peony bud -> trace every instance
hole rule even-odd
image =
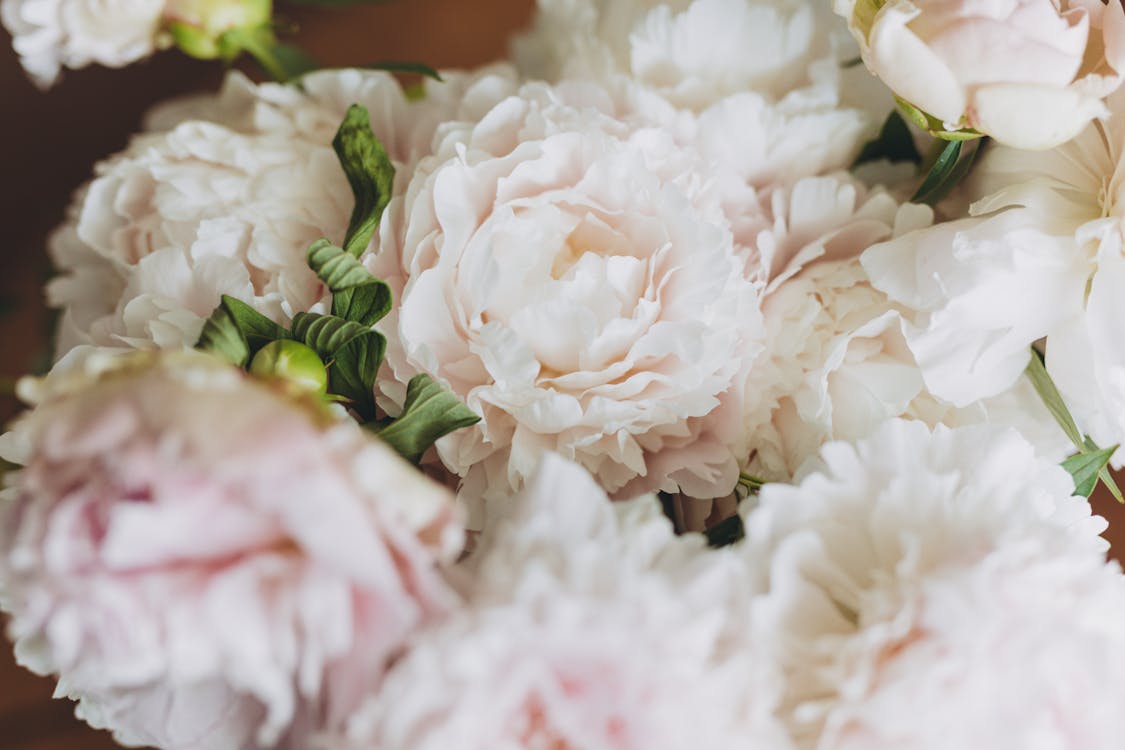
[[[249,369],[250,373],[258,377],[283,380],[294,385],[301,390],[321,394],[327,393],[327,372],[324,364],[314,350],[303,344],[290,340],[277,340],[266,345],[254,356]]]
[[[980,132],[1016,148],[1049,149],[1074,137],[1091,119],[1108,115],[1102,99],[1119,87],[1125,75],[1125,9],[1116,0],[1107,4],[1095,0],[940,0],[917,4],[910,0],[836,0],[836,12],[848,19],[850,30],[860,44],[865,64],[906,103],[908,114],[917,109],[925,126],[940,135],[972,136]]]
[[[201,59],[232,58],[242,49],[247,47],[246,39],[263,29],[268,30],[272,12],[272,0],[170,0],[165,11],[166,28],[179,48],[187,54]]]

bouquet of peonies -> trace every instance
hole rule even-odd
[[[435,72],[419,64],[325,71],[281,40],[268,0],[2,0],[3,20],[30,75],[48,86],[64,67],[125,64],[166,46],[228,62],[246,52],[281,82],[259,83],[232,71],[220,92],[161,105],[125,150],[99,164],[47,248],[58,271],[45,290],[59,317],[53,369],[18,386],[28,409],[0,440],[8,468],[0,501],[0,600],[20,663],[56,680],[80,717],[126,744],[177,750],[941,750],[1116,750],[1125,736],[1125,581],[1087,499],[1125,460],[1125,154],[1125,8],[1113,0],[687,0],[540,0],[533,26],[513,41],[511,59],[477,70]]]

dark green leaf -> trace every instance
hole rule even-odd
[[[1076,495],[1088,498],[1096,487],[1099,475],[1107,466],[1112,455],[1117,450],[1118,446],[1113,447],[1087,453],[1078,453],[1062,462],[1061,466],[1070,473],[1074,481]]]
[[[355,202],[343,248],[353,256],[359,257],[369,244],[392,193],[394,178],[394,168],[384,148],[371,131],[368,113],[364,107],[354,104],[349,109],[334,138],[333,145],[354,194]]]
[[[352,339],[372,333],[369,327],[331,315],[324,315],[313,313],[298,313],[293,319],[292,334],[294,338],[314,349],[324,362],[330,362],[339,350]]]
[[[901,114],[896,110],[889,114],[877,138],[867,143],[856,160],[853,166],[881,159],[897,162],[907,161],[917,164],[922,158],[915,145],[913,135]]]
[[[227,295],[222,295],[220,304],[205,323],[195,348],[217,355],[236,366],[244,367],[255,352],[270,341],[289,338],[288,332],[283,328],[238,299]]]
[[[366,334],[353,338],[336,351],[334,360],[329,368],[329,389],[331,393],[344,397],[350,401],[353,409],[358,413],[364,422],[370,421],[375,416],[374,382],[385,351],[386,342],[382,334],[369,330]]]
[[[392,300],[390,288],[386,283],[373,277],[352,255],[324,240],[319,240],[309,247],[308,260],[310,266],[333,293],[333,315],[367,326],[373,325],[390,311]]]
[[[745,535],[744,525],[740,516],[737,514],[716,524],[705,532],[709,546],[715,548],[727,546],[743,539]]]
[[[395,73],[417,74],[434,80],[439,82],[443,82],[441,75],[433,68],[425,64],[417,62],[401,61],[382,61],[361,66],[367,69],[378,70]]]
[[[480,418],[451,393],[426,374],[416,376],[409,382],[403,412],[393,423],[378,432],[379,436],[391,445],[403,456],[412,461],[418,461],[426,450],[437,440],[455,430],[475,424]]]
[[[956,183],[953,179],[954,172],[960,157],[964,143],[960,140],[947,142],[911,200],[912,202],[934,204],[950,190]]]

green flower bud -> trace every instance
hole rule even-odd
[[[263,346],[254,357],[250,364],[249,373],[260,378],[283,380],[301,390],[323,395],[327,390],[328,377],[326,367],[314,350],[303,344],[290,340],[277,340]]]
[[[255,38],[263,31],[272,36],[269,26],[272,14],[272,0],[172,0],[168,4],[164,17],[165,28],[176,45],[187,54],[202,59],[233,59],[247,44],[247,40]]]

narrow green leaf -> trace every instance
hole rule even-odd
[[[716,524],[705,532],[710,547],[717,548],[733,544],[744,538],[745,530],[741,517],[737,514]]]
[[[331,393],[346,398],[365,423],[375,417],[374,384],[385,351],[386,339],[376,331],[368,331],[366,334],[353,338],[336,351],[334,360],[329,368],[329,389]]]
[[[928,131],[941,126],[940,122],[905,100],[895,96],[895,101],[906,116],[909,119],[920,128]]]
[[[434,80],[440,82],[444,82],[444,80],[438,72],[432,67],[422,63],[406,61],[382,61],[374,63],[368,64],[361,66],[362,68],[397,73],[417,74]]]
[[[1055,385],[1046,370],[1044,364],[1043,355],[1032,346],[1031,351],[1031,358],[1025,372],[1048,410],[1067,436],[1081,453],[1089,450],[1086,441],[1079,430]]]
[[[947,142],[916,192],[911,198],[911,202],[934,204],[950,190],[956,183],[953,176],[964,145],[962,141]]]
[[[270,341],[289,338],[288,332],[283,328],[238,299],[224,294],[219,305],[205,323],[196,345],[197,349],[214,354],[239,367],[244,367],[255,352]]]
[[[892,111],[884,123],[878,136],[866,144],[854,163],[853,167],[867,162],[885,159],[894,162],[908,161],[917,164],[923,159],[916,147],[913,136],[906,122],[898,111]]]
[[[427,375],[423,374],[413,377],[408,385],[406,400],[402,414],[392,423],[378,432],[379,436],[409,460],[417,462],[426,450],[437,440],[455,430],[475,424],[480,418],[455,396]]]
[[[1106,468],[1111,457],[1118,447],[1116,445],[1108,448],[1086,453],[1078,453],[1062,462],[1061,466],[1070,473],[1074,481],[1075,487],[1075,495],[1089,498],[1098,482],[1099,474]]]
[[[349,109],[334,138],[333,145],[354,194],[355,202],[344,243],[344,250],[358,258],[369,244],[392,193],[394,178],[394,168],[386,151],[371,130],[368,111],[363,107],[354,103]]]
[[[292,333],[294,338],[315,350],[322,360],[330,362],[339,350],[352,339],[372,333],[369,327],[331,315],[301,312],[293,318]]]

